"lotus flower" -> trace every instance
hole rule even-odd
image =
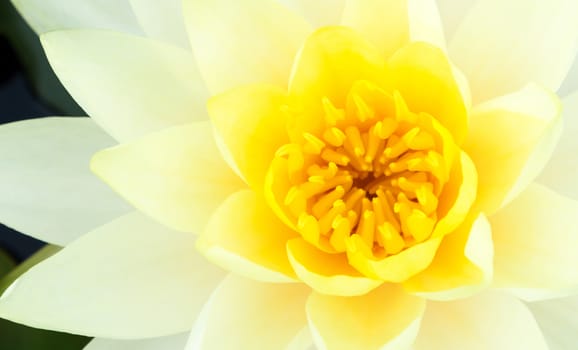
[[[0,131],[3,146],[15,150],[3,156],[1,221],[16,229],[65,248],[21,276],[0,299],[0,317],[32,326],[98,337],[87,348],[216,349],[390,349],[545,349],[573,349],[578,286],[578,210],[573,130],[578,94],[562,97],[577,79],[560,88],[573,64],[578,47],[577,1],[480,0],[474,3],[424,0],[347,0],[343,1],[203,0],[168,1],[83,1],[79,2],[20,0],[15,4],[39,33],[53,70],[91,118],[49,118],[4,125]],[[89,167],[110,189],[88,172]]]

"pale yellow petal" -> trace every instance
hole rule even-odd
[[[203,233],[200,237],[197,245],[203,254],[217,265],[241,275],[257,280],[275,282],[294,282],[295,275],[287,257],[286,248],[286,242],[290,239],[297,236],[295,232],[282,223],[269,208],[265,201],[252,190],[244,190],[233,194],[216,210]]]
[[[188,337],[188,333],[182,333],[180,334],[150,339],[128,340],[122,340],[99,338],[94,339],[82,350],[182,350],[186,343]]]
[[[368,278],[363,276],[349,265],[345,254],[332,254],[324,253],[301,238],[297,238],[290,240],[287,244],[287,253],[292,266],[300,280],[307,284],[316,291],[323,294],[342,296],[357,296],[365,294],[381,285],[383,281]]]
[[[578,319],[576,316],[578,313],[578,295],[572,297],[562,298],[551,300],[529,303],[528,304],[529,309],[533,312],[535,318],[543,331],[545,337],[552,350],[575,350],[576,346],[576,329],[578,329]]]
[[[413,41],[417,41],[426,42],[446,51],[446,42],[444,34],[444,29],[442,25],[441,19],[436,0],[407,0],[409,18],[410,40]]]
[[[477,206],[489,215],[513,199],[531,183],[543,169],[552,153],[561,132],[561,123],[560,104],[558,98],[552,93],[533,84],[513,94],[504,96],[475,107],[470,120],[470,132],[463,148],[474,161],[478,174],[479,184]]]
[[[91,28],[96,29],[106,29],[135,34],[141,34],[142,32],[129,4],[127,0],[95,0],[79,1],[57,0],[12,0],[12,2],[28,23],[38,34],[44,33],[56,30],[69,29]]]
[[[286,130],[287,122],[286,113],[282,113],[281,106],[286,100],[287,93],[282,89],[274,86],[262,85],[251,85],[232,89],[225,93],[214,97],[209,100],[208,107],[209,114],[218,133],[227,148],[227,153],[231,154],[236,166],[244,178],[257,191],[262,191],[266,174],[274,155],[279,147],[290,141]]]
[[[401,47],[409,42],[410,38],[410,28],[408,10],[408,0],[388,0],[384,1],[368,0],[346,0],[345,7],[343,13],[342,24],[354,29],[378,48],[379,53],[385,58],[390,56]]]
[[[130,207],[89,171],[89,159],[97,150],[114,145],[115,141],[103,131],[89,118],[66,118],[52,117],[16,122],[0,126],[0,222],[16,230],[44,241],[63,246],[93,229],[130,211]]]
[[[212,94],[220,93],[239,85],[253,83],[268,83],[286,87],[294,57],[302,43],[312,29],[305,19],[292,12],[274,0],[252,0],[242,1],[214,0],[185,0],[183,4],[186,24],[193,50],[203,77]]]
[[[494,270],[495,268],[494,286],[498,288],[506,288],[518,296],[527,300],[533,300],[572,294],[578,292],[578,255],[575,250],[578,245],[578,201],[561,196],[543,186],[533,184],[517,198],[490,218],[495,249]]]
[[[479,0],[471,9],[450,43],[450,55],[459,68],[463,70],[470,80],[474,102],[476,103],[515,91],[533,81],[555,91],[559,88],[572,64],[578,49],[578,22],[575,15],[578,11],[578,3],[574,0],[553,0],[549,1],[535,0]]]
[[[315,27],[319,27],[329,25],[335,25],[340,23],[346,0],[318,0],[314,1],[308,0],[278,0],[278,1],[301,15],[306,19]]]
[[[407,349],[412,344],[419,329],[420,323],[425,307],[425,303],[423,299],[405,294],[400,287],[390,284],[386,284],[366,295],[355,297],[343,297],[323,295],[313,292],[307,303],[307,313],[310,326],[316,346],[321,349],[341,350],[354,349],[375,349],[388,350]]]
[[[470,220],[457,230],[444,238],[431,265],[425,270],[404,283],[404,289],[410,293],[432,300],[451,300],[472,295],[488,285],[491,281],[493,272],[493,250],[491,228],[485,216],[481,214],[474,220]]]
[[[0,298],[0,317],[34,327],[98,337],[121,339],[134,339],[165,336],[189,330],[206,300],[224,276],[224,272],[208,262],[195,251],[193,235],[172,231],[137,212],[122,217],[85,235],[55,255],[35,266],[16,281]]]
[[[185,350],[257,349],[284,349],[306,324],[305,304],[311,289],[301,284],[274,284],[257,282],[230,274],[213,293],[203,312],[203,316],[195,327],[197,331],[192,333]]]
[[[91,163],[92,170],[122,196],[139,209],[168,226],[178,230],[200,233],[214,211],[227,196],[246,186],[223,161],[213,139],[212,128],[210,122],[198,122],[165,130],[126,144],[101,151],[94,156]]]
[[[487,350],[491,349],[524,350],[549,350],[539,328],[532,314],[522,302],[515,298],[506,294],[493,293],[487,292],[467,299],[448,302],[428,302],[420,331],[414,346],[414,350]]]
[[[561,137],[553,153],[552,157],[545,167],[544,170],[537,179],[537,181],[555,190],[559,193],[578,200],[578,183],[576,180],[578,177],[578,157],[576,156],[578,149],[578,91],[562,99],[562,116],[564,125]]]
[[[455,32],[459,27],[470,8],[475,4],[476,0],[462,0],[458,1],[452,0],[437,0],[437,2],[441,17],[444,28],[445,36],[449,43],[452,38]]]
[[[161,1],[153,0],[128,0],[132,8],[134,13],[144,32],[150,37],[190,50],[190,45],[184,24],[184,19],[181,0],[165,0]]]
[[[192,54],[182,49],[149,39],[109,31],[91,30],[67,30],[44,34],[41,38],[48,60],[62,83],[81,106],[102,128],[119,141],[127,141],[147,133],[159,130],[170,126],[207,119],[205,106],[207,93],[197,69]]]

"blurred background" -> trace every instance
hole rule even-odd
[[[43,53],[38,37],[28,26],[13,7],[9,0],[0,0],[0,124],[48,116],[81,116],[85,115],[81,108],[75,103],[53,74]],[[18,276],[35,263],[55,252],[59,248],[52,246],[47,246],[42,242],[34,239],[0,224],[0,293]],[[35,350],[52,349],[65,350],[82,349],[91,339],[67,334],[34,329],[0,319],[0,350]]]

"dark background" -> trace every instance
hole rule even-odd
[[[71,98],[53,74],[42,51],[38,38],[14,9],[9,0],[0,0],[0,124],[47,116],[81,116],[85,114]],[[35,350],[52,349],[65,350],[82,349],[90,338],[34,329],[0,319],[0,350]],[[0,278],[6,275],[12,267],[22,262],[46,244],[0,224],[0,261],[3,271],[0,271]]]

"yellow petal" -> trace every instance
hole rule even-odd
[[[516,199],[490,218],[495,249],[495,274],[494,283],[495,287],[506,288],[525,300],[533,300],[570,294],[578,291],[578,255],[576,251],[578,241],[576,217],[578,216],[578,201],[563,197],[540,185],[533,184]]]
[[[404,293],[400,287],[394,285],[386,284],[365,295],[357,297],[343,297],[322,295],[314,292],[310,297],[307,303],[307,315],[316,346],[321,349],[375,349],[388,350],[409,348],[413,342],[418,331],[421,318],[425,308],[425,300]]]
[[[102,0],[94,1],[72,2],[65,0],[12,0],[14,5],[23,16],[31,27],[39,34],[45,33],[57,30],[69,29],[92,28],[105,29],[135,34],[141,34],[141,30],[128,3],[115,0]]]
[[[379,53],[385,58],[389,57],[398,49],[409,42],[410,36],[410,28],[408,14],[407,0],[389,0],[385,1],[365,0],[347,0],[344,8],[342,24],[354,29],[378,48]]]
[[[374,289],[383,283],[382,281],[370,279],[363,276],[349,265],[345,254],[328,254],[321,251],[308,243],[301,238],[291,239],[287,244],[287,250],[290,262],[299,278],[305,283],[318,292],[324,294],[342,296],[352,296],[363,295]]]
[[[210,350],[233,349],[284,349],[306,324],[305,304],[311,289],[301,284],[274,284],[257,282],[230,274],[219,286],[212,295],[202,313],[206,316],[199,320],[195,326],[197,330],[189,340],[186,350],[194,350],[203,349]]]
[[[102,128],[119,141],[128,141],[148,133],[172,126],[207,119],[205,106],[207,93],[190,52],[149,39],[109,31],[95,30],[69,30],[47,33],[40,38],[50,63],[60,80],[79,104]]]
[[[355,234],[348,242],[347,253],[350,264],[365,275],[377,279],[381,279],[385,281],[399,283],[404,281],[422,271],[431,263],[440,244],[441,238],[433,238],[427,241],[415,245],[395,255],[389,256],[383,259],[374,259],[370,251],[364,251],[367,249],[365,243],[356,241],[362,238]]]
[[[439,205],[438,210],[439,220],[432,235],[435,237],[444,235],[452,231],[462,224],[470,212],[475,201],[478,184],[478,175],[475,167],[471,159],[463,152],[460,153],[459,165],[455,165],[450,173],[450,177],[439,197]]]
[[[183,4],[185,20],[192,47],[203,77],[212,94],[220,93],[235,86],[253,83],[267,83],[286,86],[294,56],[311,30],[310,26],[304,19],[273,0],[250,0],[244,1],[212,0],[185,0]]]
[[[16,230],[41,240],[63,246],[89,231],[126,213],[132,209],[125,202],[89,171],[87,161],[94,152],[100,149],[114,145],[115,141],[103,131],[89,118],[65,118],[54,117],[35,119],[0,125],[0,207],[0,222]]]
[[[575,156],[578,149],[578,117],[578,91],[562,99],[563,110],[562,117],[564,121],[564,126],[560,140],[557,145],[550,160],[538,178],[537,181],[553,189],[562,194],[578,200],[578,183],[576,180],[578,177],[578,157]]]
[[[531,0],[479,0],[472,8],[450,43],[450,55],[455,63],[470,79],[474,101],[477,103],[518,90],[530,82],[536,82],[554,91],[559,88],[574,60],[578,47],[578,22],[574,16],[578,11],[578,2],[571,0],[553,0],[549,1]]]
[[[312,24],[314,28],[329,25],[339,24],[345,4],[345,0],[318,0],[314,1],[306,0],[277,0],[296,12],[300,14]]]
[[[470,132],[463,148],[473,160],[478,171],[479,185],[477,205],[482,211],[491,214],[519,194],[542,170],[552,153],[561,131],[560,103],[555,95],[535,85],[531,85],[513,94],[501,97],[478,106],[472,112]]]
[[[150,37],[190,50],[190,45],[184,24],[183,14],[181,0],[166,0],[162,1],[150,0],[128,0],[136,17],[144,32]]]
[[[449,302],[429,302],[423,319],[420,331],[414,346],[414,350],[487,350],[491,349],[526,350],[548,350],[547,346],[539,328],[531,313],[525,305],[517,299],[508,295],[493,292],[480,294],[474,297],[462,300]]]
[[[489,284],[492,278],[493,268],[493,250],[491,228],[485,216],[481,214],[474,220],[470,220],[464,224],[457,230],[444,238],[431,265],[425,270],[404,283],[404,289],[412,294],[429,299],[438,300],[448,300],[465,297],[473,294]]]
[[[350,28],[342,27],[323,27],[308,37],[296,60],[289,85],[289,98],[296,104],[294,114],[298,115],[295,125],[291,125],[297,132],[307,131],[312,132],[321,127],[323,112],[323,102],[324,98],[340,109],[345,106],[348,92],[356,81],[363,80],[379,83],[382,79],[385,62],[373,46]]]
[[[85,235],[69,245],[60,252],[37,265],[20,277],[0,298],[0,317],[34,327],[104,338],[127,339],[158,337],[188,331],[192,326],[196,316],[215,287],[220,283],[225,273],[210,263],[194,250],[194,236],[170,230],[138,212],[124,216]]]
[[[219,134],[227,148],[240,172],[250,185],[257,191],[262,191],[265,176],[275,153],[280,146],[289,142],[286,127],[286,114],[282,112],[281,105],[286,101],[286,93],[281,88],[265,85],[252,85],[233,89],[210,99],[208,106],[209,114]]]
[[[298,235],[284,225],[270,210],[264,200],[251,190],[243,190],[231,195],[217,210],[213,215],[205,230],[199,239],[197,246],[207,258],[223,268],[253,279],[274,282],[294,282],[295,275],[288,259],[285,246],[288,240]]]
[[[245,187],[244,183],[230,170],[222,159],[212,137],[212,125],[208,122],[200,122],[168,129],[130,143],[111,148],[97,153],[93,158],[91,164],[92,170],[122,196],[139,209],[168,226],[178,230],[200,233],[212,213],[229,194]]]
[[[461,144],[467,134],[468,122],[467,109],[459,86],[455,79],[453,69],[443,51],[429,44],[419,42],[409,44],[398,51],[388,60],[389,67],[388,78],[392,87],[400,92],[411,111],[416,113],[425,112],[433,116],[452,133],[457,143]]]

